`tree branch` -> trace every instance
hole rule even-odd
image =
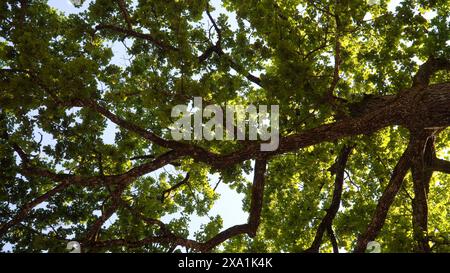
[[[336,237],[335,236],[333,229],[331,224],[330,224],[327,229],[327,233],[330,240],[332,244],[334,254],[335,253],[339,253],[339,249]]]
[[[100,105],[96,101],[92,100],[79,100],[74,104],[80,106],[84,106],[102,115],[107,118],[112,122],[121,127],[135,133],[144,138],[162,147],[173,149],[179,151],[184,151],[186,155],[189,154],[207,154],[208,152],[202,148],[197,146],[188,144],[181,142],[170,140],[164,139],[150,131],[143,128],[118,116],[114,114],[105,107]]]
[[[441,70],[450,70],[450,60],[445,58],[439,57],[441,58],[430,57],[427,61],[420,66],[418,71],[413,80],[413,86],[425,86],[429,85],[430,81],[430,78],[437,72]]]
[[[10,228],[18,224],[27,217],[30,211],[35,207],[66,188],[71,184],[67,181],[66,181],[57,185],[57,186],[45,193],[33,200],[27,203],[23,206],[22,207],[13,219],[0,226],[0,238],[3,237]]]
[[[65,106],[82,106],[89,107],[103,115],[119,126],[134,132],[146,139],[164,147],[175,150],[179,153],[179,157],[190,157],[199,162],[205,163],[218,169],[224,169],[241,162],[254,158],[259,158],[281,154],[323,142],[331,141],[354,135],[370,134],[389,125],[402,125],[406,127],[417,121],[417,117],[420,113],[420,125],[443,127],[450,125],[450,109],[448,105],[450,101],[450,83],[429,85],[418,100],[416,95],[406,89],[400,91],[401,96],[382,96],[371,99],[363,105],[370,105],[370,111],[364,111],[358,115],[342,119],[330,124],[326,124],[285,137],[280,137],[280,144],[277,150],[269,152],[260,151],[261,142],[255,141],[244,146],[228,154],[220,155],[190,143],[178,142],[164,139],[144,129],[113,114],[104,107],[92,100],[73,99]],[[413,103],[416,107],[410,107]]]
[[[168,51],[178,51],[179,49],[171,45],[157,39],[153,36],[151,34],[147,34],[141,33],[131,29],[126,29],[118,26],[107,24],[100,24],[95,27],[95,31],[104,30],[108,30],[113,32],[120,33],[125,35],[125,37],[132,37],[146,40],[148,41],[155,46],[163,50]]]
[[[252,194],[250,210],[249,223],[249,235],[252,237],[256,236],[256,232],[260,222],[260,217],[262,209],[263,201],[264,190],[265,180],[266,164],[266,159],[262,159],[260,160],[256,160],[255,164],[254,177],[252,189]]]
[[[233,59],[224,52],[221,46],[222,37],[222,33],[216,22],[212,16],[209,11],[209,3],[206,9],[206,13],[212,24],[218,36],[218,39],[215,44],[207,48],[205,52],[201,54],[198,58],[199,63],[206,61],[215,52],[219,57],[226,58],[229,63],[231,68],[233,68],[237,72],[247,78],[246,79],[263,88],[261,79],[255,76],[236,63]]]
[[[305,252],[318,253],[319,249],[322,242],[323,235],[325,231],[330,230],[332,226],[332,222],[336,215],[339,209],[340,205],[343,187],[345,167],[347,163],[348,159],[353,147],[349,146],[344,146],[340,152],[340,153],[335,164],[334,173],[336,174],[333,193],[332,201],[329,208],[326,210],[327,212],[317,228],[316,234],[312,244]]]
[[[341,29],[341,22],[339,16],[336,11],[334,12],[336,12],[333,17],[334,17],[336,26],[335,41],[334,50],[334,65],[333,78],[329,88],[326,95],[327,99],[331,104],[335,105],[335,101],[336,99],[334,96],[334,92],[338,83],[340,79],[339,73],[342,60],[341,59],[341,45],[340,41]],[[337,8],[337,0],[336,2],[336,10]]]
[[[429,86],[419,102],[410,92],[403,92],[405,96],[395,97],[389,96],[388,101],[375,99],[370,111],[356,117],[348,117],[333,123],[321,125],[315,128],[303,131],[293,135],[281,137],[278,149],[270,152],[260,152],[260,142],[249,143],[235,151],[228,154],[221,155],[214,153],[192,144],[165,140],[141,128],[136,128],[109,112],[96,106],[99,111],[115,123],[135,131],[147,139],[153,141],[159,145],[173,149],[179,152],[181,156],[187,156],[216,168],[222,169],[253,158],[259,158],[281,154],[316,144],[361,134],[369,134],[388,126],[397,124],[408,126],[413,118],[415,121],[419,110],[427,109],[427,112],[420,112],[421,121],[423,125],[446,126],[450,125],[450,109],[448,105],[450,101],[450,84],[438,84]],[[414,109],[409,106],[415,104]]]
[[[217,34],[218,38],[216,45],[221,45],[222,38],[222,34],[221,30],[218,26],[214,19],[210,13],[209,8],[209,3],[207,3],[206,13],[211,22],[212,23],[215,30]]]
[[[167,189],[163,191],[160,198],[161,202],[162,202],[168,197],[171,192],[175,190],[188,183],[189,183],[190,173],[188,172],[185,177],[184,179],[177,183],[173,186],[168,189]]]
[[[0,237],[4,235],[11,227],[19,223],[28,216],[29,212],[35,207],[46,200],[70,186],[76,185],[81,186],[97,186],[107,184],[116,184],[120,186],[126,186],[137,178],[160,168],[168,164],[173,160],[178,158],[178,153],[170,151],[161,155],[152,161],[135,167],[124,173],[119,175],[99,176],[83,176],[64,174],[58,174],[47,170],[34,167],[26,167],[21,170],[26,175],[46,177],[55,181],[61,182],[56,187],[44,194],[31,201],[22,207],[15,217],[10,221],[4,224],[0,228]]]
[[[407,148],[399,160],[393,171],[390,181],[384,191],[381,197],[378,202],[377,206],[370,222],[365,232],[359,236],[355,247],[354,252],[364,252],[369,241],[374,240],[383,226],[388,213],[389,209],[393,202],[395,197],[396,196],[411,165],[411,157],[412,151],[416,144],[411,140]]]
[[[114,213],[118,208],[120,204],[121,196],[125,188],[126,184],[123,184],[118,186],[118,187],[115,191],[111,193],[112,204],[110,205],[106,211],[102,211],[102,215],[95,221],[89,229],[83,241],[84,245],[88,246],[92,244],[93,242],[97,241],[100,230],[102,226]]]
[[[157,224],[163,231],[162,235],[148,237],[142,240],[136,241],[129,241],[125,239],[117,239],[93,242],[91,246],[95,248],[104,247],[118,246],[137,247],[154,243],[158,243],[172,247],[176,245],[203,252],[209,252],[214,248],[223,242],[237,235],[243,234],[247,234],[252,237],[256,235],[256,232],[260,222],[260,217],[263,203],[264,185],[266,166],[266,159],[260,159],[255,162],[254,178],[253,182],[250,213],[248,223],[240,225],[233,226],[219,233],[207,241],[203,243],[188,239],[182,238],[170,232],[167,228],[161,221],[153,219],[146,219],[150,220],[149,224]],[[134,212],[133,214],[143,217],[135,212]]]
[[[119,7],[124,18],[127,24],[129,30],[132,30],[132,24],[130,16],[127,9],[126,4],[124,1],[125,0],[117,0]]]
[[[435,158],[433,161],[432,165],[432,169],[435,171],[441,172],[445,173],[450,174],[450,161],[442,160],[444,159]]]
[[[429,167],[435,157],[434,136],[426,134],[424,135],[413,135],[417,140],[418,146],[413,150],[412,161],[412,169],[411,167],[413,181],[414,197],[412,201],[412,208],[413,212],[412,217],[412,221],[414,234],[414,238],[417,242],[416,251],[421,252],[430,252],[431,250],[428,240],[428,204],[427,204],[430,180],[434,171]]]

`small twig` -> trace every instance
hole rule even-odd
[[[162,202],[169,196],[171,192],[179,188],[184,185],[189,183],[190,173],[188,172],[185,177],[184,179],[177,183],[175,185],[170,188],[163,191],[160,198],[161,202]]]

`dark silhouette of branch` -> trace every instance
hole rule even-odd
[[[450,70],[450,60],[445,58],[439,57],[441,58],[430,57],[427,61],[420,66],[418,71],[413,80],[413,86],[425,86],[429,85],[430,81],[430,78],[437,72],[441,70]]]
[[[0,226],[0,237],[4,236],[9,229],[14,226],[21,223],[29,214],[32,209],[43,202],[47,200],[56,194],[67,188],[71,184],[67,181],[66,181],[57,185],[57,186],[38,197],[22,206],[17,214],[9,221],[5,223]]]
[[[132,30],[132,22],[129,13],[127,9],[126,4],[124,1],[125,0],[117,0],[120,10],[127,24],[129,30]]]
[[[355,247],[354,252],[364,252],[369,241],[374,240],[383,226],[390,207],[394,200],[395,196],[396,196],[411,165],[411,156],[413,148],[416,144],[411,140],[407,148],[397,163],[393,171],[391,178],[382,195],[378,202],[377,206],[370,222],[365,232],[359,236]]]
[[[156,156],[152,155],[142,155],[140,156],[135,156],[130,158],[130,160],[135,160],[148,159],[152,159]]]
[[[120,205],[127,209],[132,215],[138,219],[142,220],[144,222],[148,225],[152,226],[155,225],[159,227],[161,232],[161,234],[166,234],[170,233],[169,229],[162,221],[155,219],[147,217],[137,208],[133,207],[124,200],[122,199],[118,201],[120,201]]]
[[[154,160],[150,162],[137,166],[122,174],[118,175],[102,176],[103,175],[93,176],[83,176],[54,173],[48,170],[32,167],[25,167],[21,170],[24,175],[47,177],[60,183],[51,190],[31,201],[22,207],[14,218],[0,227],[0,237],[4,235],[11,227],[19,223],[27,217],[32,209],[46,200],[70,186],[98,186],[112,184],[117,184],[120,186],[125,186],[132,182],[137,178],[143,175],[158,169],[166,165],[179,155],[171,151],[170,151],[161,155]]]
[[[327,229],[327,234],[332,244],[334,254],[335,253],[339,253],[339,249],[336,237],[335,236],[333,229],[331,225],[329,225]]]
[[[152,244],[171,245],[175,244],[179,246],[185,247],[188,249],[197,249],[201,250],[203,248],[203,244],[191,239],[187,239],[171,234],[166,235],[154,236],[145,238],[141,240],[136,241],[124,239],[114,239],[94,242],[90,247],[92,249],[104,248],[108,248],[116,246],[125,246],[129,248],[135,248],[143,246]]]
[[[450,174],[450,161],[443,160],[443,159],[436,158],[433,160],[432,167],[434,171],[436,171],[445,173]]]
[[[340,152],[340,153],[333,168],[333,172],[336,176],[335,178],[333,194],[332,201],[329,208],[326,210],[327,212],[325,216],[320,223],[316,231],[316,234],[312,244],[305,252],[318,252],[321,244],[324,233],[328,230],[328,231],[332,232],[332,222],[336,215],[339,209],[340,205],[343,187],[345,167],[347,163],[348,159],[353,147],[349,146],[344,146]],[[330,236],[334,237],[334,233],[331,234],[329,233]]]
[[[173,186],[168,189],[164,190],[161,195],[160,199],[162,202],[169,196],[172,191],[174,191],[184,185],[188,183],[189,183],[190,173],[187,173],[184,179],[177,183]]]
[[[250,212],[248,223],[240,225],[233,226],[219,233],[205,242],[199,242],[174,235],[163,223],[158,220],[152,219],[147,219],[151,225],[156,224],[163,230],[162,235],[148,237],[142,240],[136,241],[131,241],[124,239],[118,239],[99,241],[94,242],[89,247],[98,248],[116,246],[138,247],[149,244],[156,243],[169,246],[171,249],[175,245],[202,252],[209,252],[223,242],[235,236],[242,234],[248,234],[251,238],[255,236],[259,225],[263,201],[265,175],[266,169],[266,159],[258,159],[255,164],[254,177],[252,189]],[[143,216],[136,212],[132,213],[142,219]]]
[[[209,3],[207,4],[206,13],[207,15],[213,25],[214,28],[217,34],[218,38],[216,44],[220,45],[222,40],[222,32],[220,28],[218,26],[216,22],[210,13],[209,8]]]
[[[125,188],[126,184],[118,185],[118,188],[111,193],[110,197],[112,204],[104,211],[102,210],[101,216],[96,220],[88,230],[84,240],[82,244],[88,246],[97,240],[102,226],[116,211],[119,207],[121,199],[121,196]]]
[[[106,30],[107,30],[125,35],[125,37],[132,37],[146,40],[148,41],[155,46],[165,51],[178,51],[179,49],[173,46],[155,38],[153,35],[149,34],[141,33],[131,29],[126,29],[118,26],[107,24],[100,24],[95,27],[95,31]]]
[[[212,24],[217,34],[218,38],[215,44],[208,47],[198,58],[199,63],[203,63],[215,53],[220,57],[226,59],[232,68],[237,72],[247,78],[251,82],[261,87],[263,87],[261,79],[247,71],[241,66],[237,64],[234,60],[223,51],[221,45],[222,37],[222,33],[216,22],[212,16],[209,11],[209,4],[206,9],[206,13]]]

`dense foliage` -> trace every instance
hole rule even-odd
[[[343,251],[365,251],[367,242],[377,240],[385,252],[450,252],[450,153],[450,39],[450,0],[402,0],[395,9],[388,9],[389,1],[341,0],[326,1],[304,0],[176,0],[155,1],[107,0],[86,1],[82,13],[66,15],[49,6],[45,0],[0,0],[0,246],[8,244],[17,252],[65,251],[67,241],[75,240],[81,243],[83,251],[142,252],[194,251],[261,252]],[[261,152],[257,141],[172,141],[170,131],[172,106],[191,103],[194,97],[202,97],[207,104],[280,105],[280,148],[273,152]],[[249,222],[223,230],[221,216],[208,214],[221,192],[215,192],[216,181],[211,173],[237,192],[244,194],[243,207],[249,214]],[[210,216],[210,222],[189,237],[188,226],[192,215]],[[109,122],[117,126],[113,144],[105,142],[104,135]],[[121,66],[111,60],[121,47],[128,59]],[[172,172],[159,171],[157,178],[149,174],[165,167],[173,168]],[[169,222],[162,223],[161,218],[172,214]],[[249,181],[246,174],[254,174],[254,181]]]

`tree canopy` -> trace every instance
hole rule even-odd
[[[43,0],[2,0],[0,7],[0,247],[9,244],[18,252],[65,251],[67,241],[79,241],[84,252],[222,252],[364,252],[369,241],[377,241],[384,252],[450,252],[450,246],[450,35],[450,0],[403,0],[393,9],[388,1],[342,0],[325,1],[307,0],[147,0],[98,0],[80,2],[86,9],[76,14],[65,14],[51,7]],[[224,105],[280,105],[280,145],[276,151],[260,151],[261,141],[173,140],[170,133],[173,106],[191,104],[195,96],[210,104]],[[242,206],[249,214],[247,222],[224,229],[220,215],[210,215],[209,211],[220,195],[210,177],[218,174],[221,183],[244,195]],[[189,221],[195,215],[209,217],[209,222],[194,234],[189,234]],[[118,127],[113,143],[106,143],[103,136],[110,122]],[[113,62],[120,45],[128,57],[123,66]],[[176,172],[160,172],[157,178],[150,174],[169,166]]]

